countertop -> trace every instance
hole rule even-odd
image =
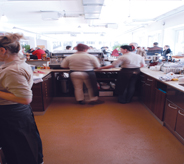
[[[164,83],[177,89],[183,92],[184,92],[184,87],[178,84],[178,81],[163,81],[159,80],[159,77],[166,75],[164,72],[160,71],[154,71],[147,68],[141,68],[141,72],[147,75],[149,75],[149,76],[154,78]]]
[[[44,70],[40,69],[36,69],[34,73],[34,78],[43,78],[51,72],[69,72],[69,69],[42,69]],[[154,71],[147,68],[141,68],[141,72],[160,81],[159,77],[166,75],[164,72],[160,71]],[[162,82],[179,90],[183,92],[184,92],[184,87],[178,84],[178,81],[161,81]],[[93,71],[98,72],[116,72],[120,70],[120,68],[112,68],[110,69],[106,69],[98,70],[96,69]]]

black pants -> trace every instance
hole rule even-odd
[[[116,92],[118,95],[118,102],[123,103],[127,103],[131,102],[131,100],[134,94],[135,90],[136,83],[140,73],[140,68],[122,68],[118,75],[118,77],[116,87]]]
[[[43,155],[42,154],[42,145],[41,141],[33,115],[30,105],[16,104],[14,105],[6,105],[0,106],[0,147],[2,147],[4,154],[8,164],[38,164],[42,162]]]

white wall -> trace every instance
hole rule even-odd
[[[155,36],[159,34],[160,34],[160,37],[159,46],[170,45],[171,49],[174,50],[175,42],[175,30],[182,28],[184,29],[184,13],[181,13],[165,19],[155,22],[144,28],[142,28],[133,32],[132,32],[125,34],[120,34],[119,37],[116,38],[116,40],[120,41],[123,43],[128,41],[128,43],[133,42],[137,42],[140,46],[149,47],[151,44],[148,39],[150,35],[151,36]],[[157,41],[156,39],[155,41]]]

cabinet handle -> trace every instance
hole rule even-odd
[[[150,86],[152,85],[145,83],[145,85]]]
[[[152,80],[147,78],[148,81],[154,81]]]
[[[170,108],[177,109],[177,107],[171,106],[170,102],[168,105]]]
[[[182,111],[178,110],[178,114],[180,114],[180,115],[184,116],[184,114],[180,112]]]

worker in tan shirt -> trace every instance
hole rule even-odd
[[[5,63],[0,66],[0,145],[1,146],[8,164],[39,164],[43,163],[42,146],[41,140],[37,128],[32,111],[30,104],[32,100],[32,93],[31,88],[33,84],[33,73],[31,68],[25,61],[20,59],[19,54],[20,49],[20,45],[19,41],[23,36],[19,34],[12,34],[10,33],[0,37],[0,61]]]
[[[96,68],[100,67],[100,64],[97,58],[97,57],[94,56],[87,53],[87,50],[90,48],[86,45],[82,44],[78,44],[76,47],[77,51],[75,54],[68,56],[62,61],[61,66],[61,67],[70,69],[70,77],[74,87],[75,93],[75,97],[79,104],[83,105],[85,102],[83,90],[83,84],[85,84],[88,90],[89,97],[90,101],[90,104],[100,104],[104,102],[98,99],[98,93],[97,84],[96,75],[94,71],[94,68]]]

